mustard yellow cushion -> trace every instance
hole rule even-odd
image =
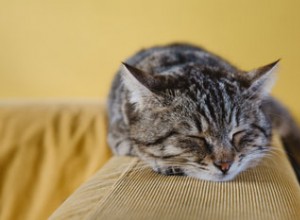
[[[256,168],[247,171],[238,176],[233,182],[212,182],[195,179],[188,177],[166,176],[157,174],[136,158],[132,157],[114,157],[90,180],[83,185],[51,216],[49,220],[106,219],[115,220],[119,219],[126,220],[145,220],[161,219],[166,220],[195,219],[216,220],[214,219],[231,220],[298,220],[300,215],[300,189],[293,171],[278,140],[275,144],[277,148],[272,157],[268,158]]]
[[[103,102],[91,100],[93,101],[72,101],[20,102],[16,101],[8,102],[4,101],[0,102],[0,219],[4,220],[9,219],[36,220],[45,219],[83,182],[88,178],[108,160],[110,152],[106,144],[106,121],[105,106]]]

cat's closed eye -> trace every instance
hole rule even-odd
[[[247,133],[247,131],[245,130],[241,130],[236,132],[232,135],[232,140],[231,140],[233,145],[237,151],[240,151],[241,145],[241,143],[243,139]]]
[[[212,148],[208,143],[204,137],[193,135],[189,135],[186,137],[193,139],[194,139],[201,143],[201,146],[205,147],[208,152],[212,152]]]
[[[242,131],[235,132],[232,137],[232,143],[235,148],[238,152],[243,148],[249,146],[256,146],[255,144],[255,140],[259,139],[259,134],[253,130],[240,130]]]

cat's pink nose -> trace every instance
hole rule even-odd
[[[221,170],[223,174],[226,174],[230,168],[232,164],[232,161],[223,162],[215,161],[214,164],[217,168]]]

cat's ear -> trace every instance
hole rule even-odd
[[[129,90],[131,94],[130,101],[136,103],[140,102],[143,98],[151,96],[159,85],[159,83],[157,79],[151,74],[145,72],[137,68],[125,63],[123,63],[122,72],[121,70],[122,76],[122,78],[124,83]]]
[[[261,96],[264,96],[270,93],[271,89],[275,82],[277,69],[278,69],[280,59],[276,61],[271,63],[267,65],[260,67],[249,72],[244,75],[245,79],[248,84],[247,93],[254,94]]]

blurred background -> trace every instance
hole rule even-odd
[[[264,65],[281,58],[281,64],[273,94],[286,104],[300,122],[300,62],[299,58],[300,48],[300,0],[187,0],[183,1],[173,0],[154,0],[150,1],[134,0],[25,0],[0,0],[0,100],[59,100],[106,99],[113,77],[121,62],[140,49],[175,42],[186,42],[199,45],[225,58],[243,70],[248,70]],[[51,213],[83,182],[108,160],[110,153],[106,145],[105,109],[101,105],[97,106],[85,104],[72,106],[66,105],[37,105],[27,106],[1,105],[6,102],[0,102],[0,218],[7,219],[43,219]]]
[[[103,98],[107,96],[112,78],[120,63],[139,49],[155,45],[173,42],[187,42],[199,45],[224,57],[242,69],[247,70],[269,63],[282,57],[281,67],[273,94],[289,106],[293,112],[300,112],[300,103],[297,96],[300,92],[299,54],[300,48],[300,1],[294,0],[253,0],[249,1],[241,0],[188,0],[184,1],[170,0],[154,0],[150,1],[132,0],[123,1],[119,0],[45,0],[41,1],[35,0],[0,0],[0,99],[95,98]]]

